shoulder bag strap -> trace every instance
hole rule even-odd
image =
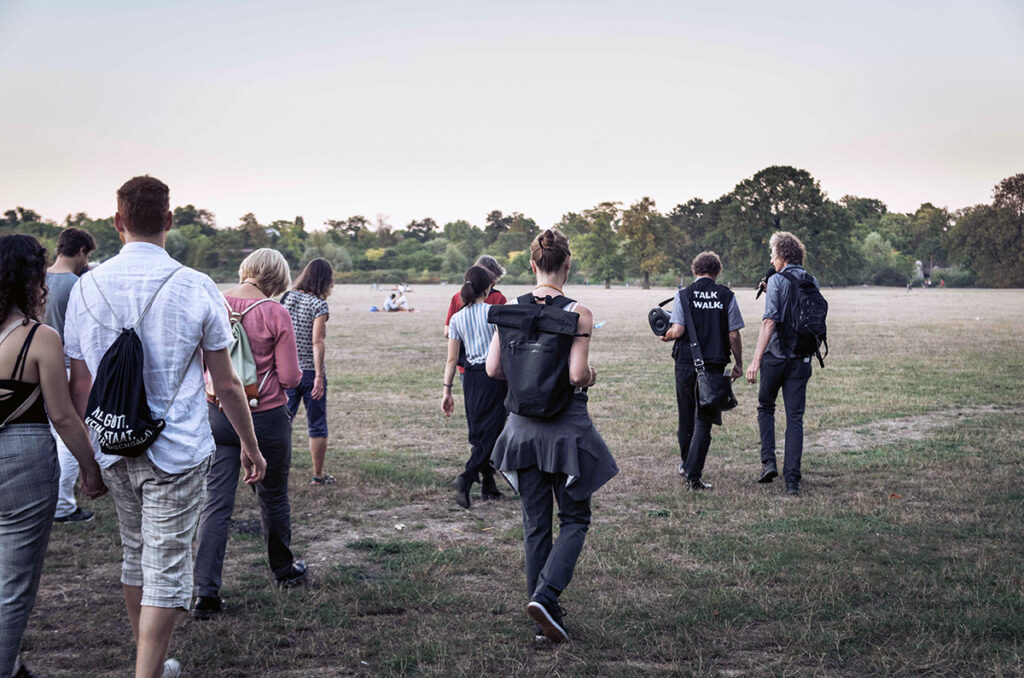
[[[686,327],[690,340],[689,344],[695,368],[699,372],[705,371],[704,363],[696,329],[693,322],[691,309],[692,297],[689,293],[689,288],[686,288],[681,294],[683,304]]]
[[[246,308],[245,310],[240,313],[240,317],[244,317],[247,313],[263,303],[273,301],[271,298],[266,298],[261,300],[260,300]]]
[[[186,365],[178,384],[167,406],[164,411],[164,413],[160,418],[164,418],[170,410],[174,403],[186,377],[189,369],[192,363],[199,354],[200,347],[197,346]]]
[[[23,319],[21,320],[17,320],[11,323],[5,328],[0,332],[0,344],[2,344],[12,332],[27,321],[27,319]]]

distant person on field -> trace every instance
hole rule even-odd
[[[787,494],[798,495],[801,490],[801,462],[803,443],[803,422],[807,384],[812,373],[811,356],[797,356],[794,351],[796,340],[796,316],[793,297],[790,292],[791,283],[781,274],[768,277],[764,315],[754,355],[746,372],[748,382],[757,383],[758,370],[762,372],[758,396],[759,402],[757,418],[760,432],[762,468],[757,483],[770,483],[778,475],[775,434],[775,403],[781,389],[786,413],[785,450],[783,473]],[[769,239],[771,263],[777,272],[786,272],[799,279],[811,278],[817,287],[819,282],[802,267],[806,252],[804,244],[792,233],[779,231]]]
[[[491,292],[493,277],[491,272],[480,266],[473,266],[465,273],[465,281],[460,292],[462,308],[450,318],[447,356],[442,385],[442,410],[447,418],[454,411],[454,401],[452,393],[453,381],[460,354],[465,356],[466,368],[461,377],[471,453],[464,470],[454,481],[455,501],[464,508],[470,508],[470,488],[474,482],[481,482],[481,497],[484,501],[498,499],[502,496],[496,486],[490,460],[494,445],[505,423],[508,412],[503,403],[508,390],[506,381],[489,377],[485,371],[487,354],[495,327],[487,322],[487,313],[491,305],[486,302]]]
[[[679,476],[684,476],[690,490],[707,490],[713,487],[701,479],[711,440],[711,428],[713,424],[722,425],[721,412],[705,412],[697,406],[697,376],[690,347],[692,332],[696,333],[706,370],[722,373],[730,360],[730,353],[736,358],[730,375],[735,380],[743,375],[741,332],[744,325],[734,294],[726,287],[715,283],[723,268],[717,253],[706,251],[696,255],[690,267],[695,279],[691,285],[676,292],[668,331],[660,340],[675,342],[672,353],[675,360],[676,392],[679,425],[677,432],[682,460],[678,467]],[[695,328],[686,327],[683,303],[690,303],[691,314]]]
[[[408,302],[404,294],[400,289],[389,293],[384,302],[383,309],[386,312],[410,312],[415,309],[408,307]]]
[[[49,290],[46,309],[46,324],[56,330],[63,341],[66,309],[72,288],[82,274],[89,270],[89,255],[96,247],[93,237],[84,230],[69,227],[62,230],[58,237],[56,261],[46,272],[46,284]],[[54,433],[61,470],[60,489],[55,517],[57,523],[86,522],[93,519],[95,512],[77,507],[74,490],[79,473],[77,461],[54,429]],[[66,367],[70,367],[70,360],[65,357]]]
[[[291,284],[288,263],[278,251],[262,247],[249,255],[239,266],[239,284],[223,294],[230,311],[243,314],[240,321],[246,333],[255,363],[259,393],[249,404],[256,438],[267,465],[265,476],[255,487],[270,568],[279,587],[291,587],[303,583],[307,576],[306,563],[294,558],[291,548],[291,529],[288,481],[291,462],[292,428],[285,389],[297,387],[302,378],[291,317],[281,304],[271,298],[286,290]],[[206,481],[206,500],[199,520],[195,561],[192,617],[206,619],[224,610],[220,594],[223,566],[239,475],[241,445],[238,435],[214,398],[208,397],[208,412],[216,448]]]
[[[71,392],[80,415],[85,413],[92,382],[104,354],[125,327],[133,327],[141,316],[143,320],[137,331],[144,353],[143,380],[149,406],[155,416],[162,415],[166,425],[145,453],[137,457],[98,455],[103,476],[117,511],[123,554],[121,578],[128,616],[137,647],[135,678],[156,678],[181,674],[178,661],[166,658],[178,612],[188,608],[193,586],[192,540],[205,496],[206,476],[215,447],[209,424],[202,365],[205,361],[216,394],[239,437],[246,483],[259,483],[267,467],[255,437],[246,397],[227,350],[232,338],[222,295],[209,277],[179,264],[165,250],[166,236],[172,225],[168,187],[157,179],[143,175],[130,180],[118,189],[115,227],[125,242],[119,254],[80,279],[70,297],[65,324],[66,353],[71,359]],[[151,310],[143,316],[144,307],[152,300]]]
[[[511,413],[492,453],[492,465],[503,474],[521,495],[528,602],[526,611],[538,625],[537,633],[555,642],[569,640],[558,599],[572,578],[591,520],[591,495],[619,472],[607,446],[594,426],[587,410],[587,389],[596,383],[596,371],[589,363],[590,334],[593,326],[593,314],[589,308],[574,301],[564,304],[563,288],[568,278],[571,262],[568,239],[556,229],[548,229],[531,242],[531,267],[538,280],[532,295],[538,304],[557,299],[564,309],[579,314],[577,328],[568,359],[568,379],[575,389],[567,408],[551,418],[529,417]],[[502,350],[499,335],[496,331],[491,342],[486,363],[488,375],[497,379],[506,378],[501,361]],[[552,516],[555,501],[558,505],[559,535],[552,541]]]
[[[294,418],[301,400],[305,409],[313,470],[312,485],[334,484],[335,478],[323,472],[328,441],[327,402],[327,380],[325,368],[325,353],[326,324],[330,316],[327,300],[333,290],[334,282],[334,269],[326,259],[318,258],[309,262],[297,278],[292,289],[282,297],[282,303],[292,318],[302,376],[299,386],[287,390],[289,415]]]
[[[60,472],[56,448],[49,421],[75,457],[81,469],[84,493],[94,498],[106,492],[85,425],[72,404],[64,363],[64,353],[58,332],[40,324],[47,298],[45,279],[47,252],[33,236],[13,234],[0,237],[0,434],[0,676],[30,676],[28,670],[19,664],[18,657],[28,618],[35,601],[58,498]]]

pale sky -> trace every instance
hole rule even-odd
[[[912,211],[926,200],[952,209],[989,201],[995,183],[1024,169],[1024,4],[1017,0],[833,2],[536,1],[422,1],[158,2],[0,0],[0,212],[20,204],[58,221],[71,211],[110,216],[117,187],[131,176],[148,173],[170,184],[172,205],[192,204],[215,212],[219,226],[235,225],[250,210],[262,223],[303,215],[312,228],[331,218],[385,213],[396,228],[428,215],[440,224],[462,217],[481,226],[489,210],[520,211],[544,225],[608,199],[630,203],[649,194],[663,212],[693,197],[713,200],[767,165],[788,164],[808,170],[834,200],[846,194],[880,198],[894,211]]]

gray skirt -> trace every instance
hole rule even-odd
[[[582,393],[574,395],[568,408],[558,416],[550,419],[533,418],[510,413],[506,424],[494,447],[490,461],[518,493],[518,470],[535,467],[546,473],[567,475],[568,495],[579,501],[587,498],[617,474],[619,470],[607,446],[591,421],[587,409],[587,394]]]

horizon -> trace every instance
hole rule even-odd
[[[848,195],[880,199],[893,212],[912,212],[925,202],[952,210],[988,202],[998,181],[1023,171],[1024,7],[997,0],[937,7],[924,2],[821,6],[804,0],[771,7],[743,1],[729,8],[679,5],[652,0],[596,7],[581,2],[466,5],[448,0],[428,8],[408,1],[353,5],[304,0],[281,12],[272,2],[206,4],[192,0],[165,7],[143,7],[115,0],[89,4],[13,1],[0,6],[0,85],[14,93],[0,135],[6,154],[0,165],[0,209],[29,208],[54,221],[82,211],[98,219],[115,212],[115,189],[132,176],[150,173],[170,185],[172,202],[214,212],[219,227],[232,227],[250,211],[264,224],[302,216],[312,231],[329,219],[385,214],[396,231],[415,219],[434,218],[439,225],[462,218],[480,227],[489,211],[522,212],[543,227],[607,200],[629,204],[650,195],[663,213],[695,197],[711,202],[768,165],[790,165],[809,171],[832,201]]]

